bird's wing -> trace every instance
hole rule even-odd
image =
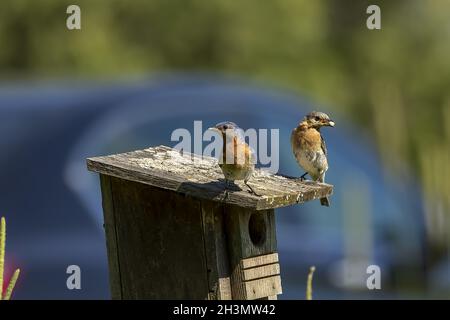
[[[327,155],[327,149],[325,141],[321,135],[321,148],[325,155],[326,157]]]

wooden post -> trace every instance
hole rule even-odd
[[[153,148],[115,155],[87,159],[88,169],[100,174],[112,299],[275,299],[282,291],[275,230],[275,208],[304,202],[331,195],[332,185],[306,182],[257,170],[249,183],[260,196],[251,195],[244,184],[236,183],[242,190],[232,190],[225,198],[223,176],[215,159],[180,153],[168,147],[160,146]]]

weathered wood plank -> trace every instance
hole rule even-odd
[[[243,259],[233,270],[231,281],[233,299],[243,300],[262,299],[260,298],[269,299],[276,299],[276,295],[281,294],[282,293],[280,272],[280,267],[277,262],[270,264],[254,265],[250,268],[244,270],[242,261],[247,259]],[[274,261],[273,257],[270,253],[266,259],[254,260],[263,263],[267,261]]]
[[[232,295],[231,282],[230,277],[225,277],[223,278],[219,278],[219,291],[217,296],[217,300],[232,300]]]
[[[222,212],[223,208],[220,203],[203,200],[201,206],[203,223],[205,252],[207,265],[208,277],[208,283],[210,292],[209,297],[210,300],[228,300],[232,299],[230,279],[230,273],[228,261],[228,255],[227,251],[223,218]]]
[[[104,215],[104,226],[106,239],[109,270],[109,279],[111,294],[111,299],[118,300],[122,299],[121,284],[121,279],[119,265],[118,248],[116,228],[114,214],[113,198],[111,186],[111,178],[108,176],[100,175],[100,181],[102,193],[102,203]]]
[[[117,237],[117,248],[122,288],[122,299],[208,299],[209,293],[203,233],[201,206],[200,201],[183,195],[143,184],[111,177],[111,187],[114,197],[113,199]]]
[[[259,210],[270,209],[308,201],[331,195],[333,187],[331,185],[312,182],[303,182],[298,179],[290,177],[270,174],[265,171],[257,169],[249,182],[252,187],[261,197],[249,193],[246,186],[240,182],[236,182],[236,189],[230,192],[225,199],[225,185],[223,181],[223,176],[216,159],[208,157],[202,158],[196,155],[186,153],[182,155],[177,150],[164,146],[150,148],[126,153],[87,159],[88,169],[99,173],[151,185],[157,187],[174,191],[198,198],[216,201]]]
[[[277,295],[282,293],[281,280],[280,276],[273,276],[269,277],[250,281],[244,282],[245,294],[245,299],[250,300],[262,298]]]
[[[243,269],[254,268],[252,267],[263,265],[276,263],[279,261],[278,257],[278,253],[271,253],[273,254],[269,254],[258,256],[253,257],[241,260],[241,265]]]
[[[278,263],[274,263],[274,264],[267,265],[263,265],[261,266],[248,269],[243,269],[242,272],[242,280],[244,281],[255,280],[253,279],[263,278],[280,274],[280,267]]]

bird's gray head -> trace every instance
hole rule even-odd
[[[228,130],[234,130],[232,131],[239,129],[239,127],[233,122],[227,121],[225,122],[221,122],[217,124],[216,124],[214,128],[215,128],[219,131],[223,133],[224,133]]]
[[[213,127],[208,129],[221,133],[225,142],[225,137],[229,138],[233,138],[235,137],[239,139],[243,140],[243,130],[236,124],[233,122],[228,121],[224,122],[221,122],[217,124]]]
[[[309,127],[318,128],[322,127],[323,126],[329,126],[334,127],[335,123],[330,119],[328,115],[322,112],[314,111],[306,115],[304,120],[306,121]]]

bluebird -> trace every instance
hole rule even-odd
[[[209,129],[217,131],[222,135],[223,147],[219,160],[219,166],[224,174],[226,187],[228,191],[229,183],[233,183],[237,180],[243,180],[244,184],[248,187],[251,193],[259,196],[248,183],[248,181],[251,177],[255,168],[255,155],[253,150],[245,141],[242,131],[234,122],[220,122],[214,127]]]
[[[293,152],[298,164],[306,171],[301,177],[302,181],[308,173],[313,180],[323,183],[325,180],[325,174],[328,169],[327,154],[327,150],[325,142],[320,132],[321,127],[326,126],[334,127],[335,123],[330,119],[328,115],[322,112],[313,111],[305,116],[305,117],[292,132],[291,137],[291,144]],[[320,205],[329,206],[329,199],[326,197],[320,199]]]

